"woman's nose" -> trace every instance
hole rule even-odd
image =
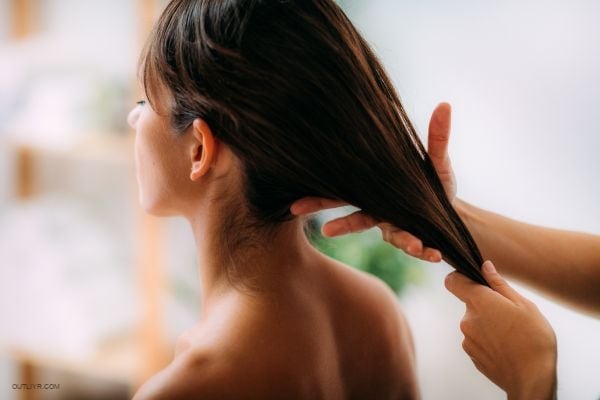
[[[134,108],[133,108],[128,115],[127,120],[128,124],[134,129],[136,129],[136,125],[139,118],[140,112],[140,107],[138,106]]]

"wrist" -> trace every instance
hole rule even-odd
[[[455,210],[465,225],[472,235],[480,249],[487,236],[493,233],[493,231],[489,225],[487,213],[483,210],[476,207],[459,198],[456,198],[453,204]]]
[[[457,197],[454,200],[452,204],[455,210],[458,214],[461,219],[465,224],[469,230],[473,229],[475,222],[475,216],[473,213],[473,207],[469,204],[463,200]]]
[[[535,377],[530,377],[522,381],[516,387],[507,389],[507,400],[556,400],[556,385],[557,381],[556,374],[556,367],[555,363],[547,366],[546,371],[539,373],[539,370]]]

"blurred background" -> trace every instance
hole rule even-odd
[[[175,338],[197,320],[200,312],[198,276],[193,238],[186,222],[178,218],[159,220],[144,214],[138,207],[132,159],[132,137],[124,118],[137,99],[136,59],[151,25],[167,2],[160,0],[0,0],[0,399],[129,399],[139,384],[170,361]],[[453,104],[453,129],[450,150],[459,184],[458,195],[471,203],[527,222],[600,234],[600,187],[598,110],[600,95],[600,3],[591,0],[543,1],[342,0],[338,1],[381,58],[424,142],[430,113],[440,100]],[[314,244],[326,253],[380,277],[397,293],[415,335],[420,383],[424,399],[503,399],[503,393],[479,374],[461,348],[462,336],[458,328],[465,306],[443,289],[443,277],[451,270],[447,265],[420,263],[379,241],[376,231],[334,239],[314,238]],[[568,399],[598,399],[600,395],[600,322],[552,303],[523,287],[518,289],[534,300],[555,328],[559,344],[558,397]],[[326,212],[312,224],[316,233],[323,220],[339,214]],[[46,384],[43,389],[29,390],[15,386],[27,383]]]

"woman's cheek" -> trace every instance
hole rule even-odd
[[[148,212],[150,207],[151,188],[147,187],[152,183],[148,180],[152,178],[151,170],[152,164],[147,162],[149,157],[147,145],[144,142],[143,134],[138,131],[135,141],[134,146],[135,170],[140,205]]]

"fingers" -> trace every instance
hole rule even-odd
[[[491,288],[500,294],[509,299],[515,301],[521,300],[522,296],[506,282],[502,276],[496,271],[495,267],[492,262],[488,260],[489,261],[485,261],[482,267],[482,273],[487,282],[489,283]]]
[[[348,205],[345,201],[315,197],[305,197],[295,201],[291,206],[290,210],[293,215],[300,215],[313,213],[319,211],[326,209],[335,208]]]
[[[488,301],[496,301],[503,298],[516,302],[523,302],[523,297],[506,282],[498,273],[495,269],[494,265],[488,260],[482,265],[482,273],[487,282],[489,283],[492,290],[483,285],[477,283],[456,271],[449,274],[445,280],[445,287],[459,299],[469,305],[482,305],[489,304]]]
[[[440,262],[443,256],[439,250],[423,246],[422,242],[413,235],[394,226],[380,221],[361,210],[359,210],[349,215],[335,219],[324,224],[322,228],[323,235],[327,237],[333,237],[350,233],[357,233],[371,228],[377,225],[381,228],[383,239],[394,246],[404,251],[408,254],[426,261],[433,262]],[[301,215],[308,214],[327,209],[349,205],[346,202],[332,199],[315,197],[305,197],[295,201],[291,206],[290,210],[293,215]]]
[[[485,286],[473,281],[464,275],[456,271],[454,271],[447,275],[444,282],[446,289],[455,295],[455,296],[468,305],[472,304],[474,300],[495,293]]]
[[[450,133],[451,119],[451,107],[449,103],[440,103],[433,112],[430,121],[428,135],[428,154],[436,166],[436,168],[440,161],[448,160],[448,145]]]
[[[411,255],[417,256],[423,252],[423,246],[421,240],[420,240],[408,232],[385,223],[378,225],[382,233],[383,240]]]
[[[357,211],[349,215],[332,220],[323,225],[322,232],[324,236],[331,237],[351,233],[357,233],[374,227],[379,221],[362,211]]]
[[[442,260],[442,256],[440,251],[432,248],[424,247],[420,240],[408,232],[402,230],[386,222],[381,222],[362,211],[357,211],[349,215],[335,219],[326,223],[322,228],[323,235],[327,237],[333,237],[350,233],[357,233],[371,228],[377,225],[381,230],[383,240],[413,256],[429,262],[438,262]]]
[[[442,255],[440,251],[436,249],[425,247],[422,258],[424,261],[435,262],[441,262],[442,260]]]
[[[425,261],[434,262],[438,262],[442,260],[442,256],[439,250],[423,246],[422,241],[408,232],[400,229],[388,223],[379,223],[378,226],[381,230],[383,239],[387,242],[400,249],[412,256],[417,257]]]

